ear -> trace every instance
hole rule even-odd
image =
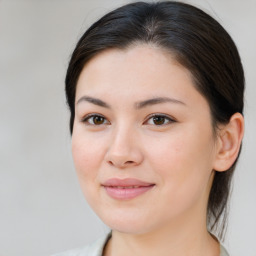
[[[213,169],[220,172],[228,170],[232,165],[235,161],[238,155],[240,148],[244,132],[244,119],[241,113],[235,113],[230,119],[229,123],[220,127],[220,130],[218,134],[217,143],[217,150],[215,159]]]

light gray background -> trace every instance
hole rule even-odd
[[[70,137],[68,129],[68,116],[63,89],[65,72],[71,51],[79,37],[91,23],[113,8],[130,1],[104,0],[83,1],[51,0],[26,0],[0,0],[0,144],[0,256],[41,256],[83,245],[103,234],[108,230],[93,213],[85,201],[79,187],[72,162],[70,147]],[[256,72],[255,68],[256,52],[256,0],[193,0],[186,1],[202,8],[215,17],[229,32],[239,48],[245,70],[247,83],[245,108],[246,124],[246,132],[241,159],[235,175],[233,195],[230,212],[230,221],[226,244],[233,256],[256,256],[256,176],[254,155],[256,138],[255,134],[256,128]]]

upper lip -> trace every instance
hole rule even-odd
[[[120,179],[116,178],[112,178],[107,180],[101,185],[108,187],[129,187],[133,186],[144,187],[148,186],[155,185],[155,184],[142,181],[137,179],[132,178]]]

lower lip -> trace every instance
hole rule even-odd
[[[104,187],[106,191],[109,196],[115,199],[124,200],[132,199],[136,197],[141,195],[150,190],[155,186],[153,185],[149,185],[151,186],[147,186],[135,188],[126,188],[108,187]]]

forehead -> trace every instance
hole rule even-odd
[[[165,64],[169,65],[170,64],[178,66],[189,74],[191,73],[177,61],[176,62],[175,54],[170,52],[166,49],[161,48],[152,44],[145,44],[135,44],[123,49],[113,48],[106,49],[102,51],[97,54],[86,63],[82,71],[89,66],[91,68],[89,69],[96,68],[97,65],[99,68],[103,65],[107,64],[112,66],[116,64],[121,68],[123,67],[127,70],[134,70],[139,67],[149,70],[154,70],[155,64],[159,65],[159,63]],[[135,64],[133,66],[125,67],[125,64],[131,64],[131,63]],[[119,66],[120,63],[124,65]]]
[[[169,87],[176,84],[183,83],[189,84],[193,86],[193,81],[191,73],[177,62],[171,54],[164,50],[150,45],[137,45],[124,50],[116,49],[108,49],[98,54],[85,65],[79,77],[77,86],[78,94],[81,88],[95,91],[99,90],[101,91],[108,88],[115,89],[121,89],[128,88],[148,90],[155,90],[161,87]]]

